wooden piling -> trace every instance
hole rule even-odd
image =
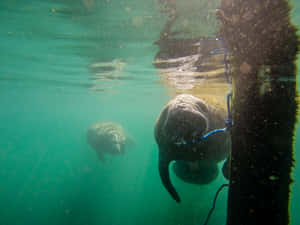
[[[222,0],[221,7],[217,12],[220,22],[219,34],[224,41],[226,46],[232,55],[233,99],[233,116],[234,126],[232,130],[232,145],[227,225],[258,225],[262,224],[283,225],[289,224],[289,201],[291,178],[291,173],[293,165],[293,143],[295,127],[297,116],[296,59],[299,43],[296,27],[291,23],[289,14],[290,8],[287,0]]]

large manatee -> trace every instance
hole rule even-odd
[[[218,162],[223,160],[228,156],[230,148],[230,141],[229,134],[226,132],[219,133],[212,135],[205,139],[201,139],[202,136],[210,131],[220,128],[223,128],[225,124],[226,114],[223,110],[219,110],[201,99],[188,94],[181,94],[170,101],[163,109],[156,122],[154,131],[155,135],[155,138],[159,148],[159,171],[162,182],[165,187],[174,199],[178,202],[180,202],[179,196],[170,180],[169,171],[169,165],[171,161],[176,160],[191,162],[198,162],[197,167],[198,173],[200,168],[210,168],[209,173],[213,172]],[[181,169],[184,165],[179,165]]]
[[[124,154],[127,149],[135,146],[134,140],[129,136],[125,132],[123,128],[120,124],[113,122],[98,122],[100,123],[95,123],[90,126],[87,131],[87,142],[97,153],[98,157],[101,161],[105,162],[104,154],[117,155]]]

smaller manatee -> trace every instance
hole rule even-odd
[[[99,159],[103,162],[105,162],[104,154],[116,155],[120,155],[125,153],[127,149],[135,147],[135,143],[132,137],[128,136],[125,132],[123,128],[120,124],[113,122],[98,122],[100,123],[95,123],[90,126],[87,131],[87,143],[95,150]]]

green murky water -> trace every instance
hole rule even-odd
[[[159,224],[190,225],[203,223],[210,208],[215,192],[219,185],[227,181],[220,175],[212,184],[199,186],[184,183],[174,176],[171,177],[183,200],[181,204],[176,204],[170,197],[161,184],[157,167],[158,152],[153,133],[154,123],[162,107],[170,98],[167,88],[161,84],[161,80],[152,64],[158,49],[153,43],[157,41],[161,30],[167,19],[160,11],[161,7],[156,0],[143,1],[129,0],[41,1],[37,0],[25,1],[3,0],[0,4],[0,65],[0,225],[44,224],[121,225]],[[137,148],[124,155],[112,158],[105,165],[99,161],[94,151],[86,142],[86,130],[93,122],[111,120],[121,123],[135,139]],[[300,171],[296,163],[291,204],[292,225],[300,224],[299,206],[298,178]],[[225,224],[227,192],[223,191],[220,195],[210,224]],[[294,0],[293,21],[300,25],[300,4]],[[296,160],[300,157],[298,152],[300,135],[299,128],[296,135]],[[212,29],[202,27],[209,35]],[[203,3],[207,8],[214,7]]]

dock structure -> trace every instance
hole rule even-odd
[[[217,13],[220,21],[219,34],[223,39],[227,48],[231,53],[233,92],[233,116],[234,126],[232,130],[232,145],[229,194],[228,199],[228,206],[227,225],[261,225],[265,224],[286,225],[290,223],[289,212],[290,186],[292,182],[291,175],[294,162],[293,147],[294,135],[297,115],[296,62],[299,43],[296,27],[291,23],[289,13],[291,9],[287,0],[278,0],[274,1],[266,0],[223,0]]]
[[[203,98],[220,109],[226,111],[226,93],[232,89],[232,111],[233,126],[231,130],[232,138],[232,148],[230,159],[229,185],[227,215],[227,225],[286,225],[290,223],[289,212],[290,186],[292,182],[291,174],[294,164],[294,135],[297,118],[298,101],[296,60],[299,48],[299,38],[296,27],[291,22],[290,13],[291,7],[288,0],[220,0],[221,4],[214,13],[217,17],[217,24],[213,19],[211,10],[206,13],[204,7],[199,7],[202,11],[194,15],[202,18],[197,27],[187,25],[181,26],[183,20],[189,21],[183,13],[187,11],[177,5],[179,1],[161,0],[168,15],[168,19],[156,44],[160,47],[155,59],[154,64],[162,78],[164,85],[173,90],[173,94],[188,93]],[[223,56],[229,52],[230,75],[232,84],[228,85],[224,76],[228,72],[224,66]],[[216,27],[217,33],[212,37],[213,32],[204,28],[211,25]],[[215,7],[217,2],[212,1]]]

